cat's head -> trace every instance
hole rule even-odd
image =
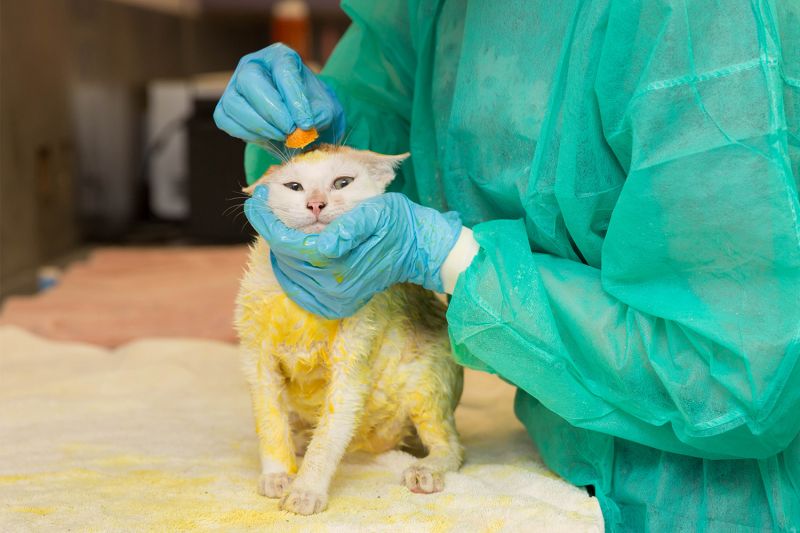
[[[344,146],[323,145],[315,150],[298,155],[281,165],[272,166],[260,179],[244,191],[250,195],[257,185],[265,185],[269,187],[268,205],[278,218],[288,226],[307,233],[317,233],[333,220],[366,199],[383,193],[395,176],[396,167],[410,154],[384,155],[369,151],[359,150]]]

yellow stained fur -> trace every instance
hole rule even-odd
[[[306,152],[299,154],[292,159],[295,161],[310,161],[321,160],[326,158],[328,154],[324,151],[318,150],[311,150],[313,151]]]
[[[330,480],[345,449],[379,453],[397,447],[416,433],[429,453],[403,475],[405,484],[415,492],[441,491],[444,472],[457,469],[463,457],[452,414],[461,393],[462,373],[451,357],[443,306],[431,293],[416,286],[398,285],[376,296],[354,316],[343,320],[327,320],[302,310],[283,293],[270,270],[267,245],[260,238],[254,243],[237,301],[236,324],[241,341],[245,372],[250,385],[262,464],[261,492],[269,497],[283,497],[282,507],[304,515],[324,509]],[[313,435],[301,467],[297,468],[295,439],[305,437],[311,431]]]

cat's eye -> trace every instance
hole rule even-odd
[[[355,179],[352,177],[346,176],[342,176],[335,179],[333,183],[333,189],[339,190],[349,185]]]
[[[284,184],[284,186],[292,190],[293,191],[302,191],[304,190],[301,184],[300,184],[296,182],[289,182]]]

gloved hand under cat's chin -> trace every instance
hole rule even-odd
[[[334,221],[319,235],[308,235],[285,226],[267,207],[268,194],[265,187],[259,186],[245,203],[245,212],[251,224],[270,245],[272,266],[275,276],[288,296],[304,309],[329,319],[341,318],[352,315],[374,295],[397,283],[410,282],[438,292],[443,291],[440,269],[461,232],[461,222],[456,212],[443,213],[414,203],[402,194],[387,193],[366,200]]]

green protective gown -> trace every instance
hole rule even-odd
[[[627,0],[482,0],[352,0],[342,6],[354,22],[322,73],[342,101],[351,131],[348,144],[387,153],[413,153],[396,187],[427,206],[459,211],[482,247],[458,282],[448,313],[453,350],[462,364],[498,374],[519,387],[515,408],[549,466],[572,484],[595,486],[609,531],[703,531],[798,530],[800,526],[800,172],[800,0]],[[268,157],[251,145],[246,166],[251,178],[263,172]]]

